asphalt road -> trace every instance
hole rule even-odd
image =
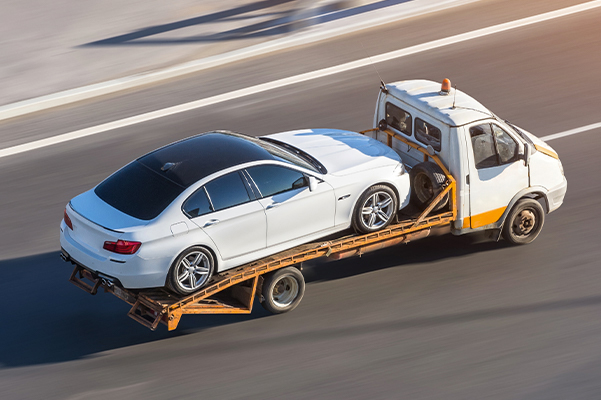
[[[199,398],[490,399],[601,399],[601,321],[601,273],[597,210],[601,204],[599,129],[550,142],[561,157],[569,184],[564,206],[548,216],[542,233],[532,245],[512,248],[505,243],[475,243],[467,238],[448,236],[431,238],[356,258],[306,266],[307,291],[301,305],[292,313],[272,317],[258,305],[250,316],[184,316],[177,331],[149,331],[126,316],[129,306],[109,295],[91,297],[67,282],[71,267],[58,259],[58,224],[67,200],[92,186],[129,160],[161,145],[203,131],[224,128],[258,135],[303,127],[336,127],[357,130],[370,128],[379,79],[372,68],[363,68],[14,156],[0,159],[1,232],[0,249],[0,303],[5,307],[0,335],[0,391],[2,399]],[[600,122],[601,10],[597,9],[376,65],[385,81],[418,78],[438,80],[447,77],[498,114],[541,136]],[[370,31],[253,60],[139,90],[0,123],[4,146],[45,137],[290,75],[391,50],[574,4],[579,1],[486,1]]]

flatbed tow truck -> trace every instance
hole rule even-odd
[[[331,240],[305,244],[215,275],[200,291],[186,296],[178,295],[164,288],[136,290],[122,288],[75,263],[69,281],[94,296],[101,288],[131,305],[128,316],[154,331],[161,323],[174,331],[183,314],[250,314],[257,296],[262,302],[266,296],[273,296],[273,288],[263,287],[269,276],[285,268],[299,268],[303,262],[320,258],[335,260],[358,255],[426,237],[434,230],[451,232],[456,235],[480,231],[488,231],[515,244],[526,244],[534,240],[542,228],[545,214],[557,209],[563,201],[567,185],[563,173],[558,177],[561,164],[553,171],[548,165],[559,162],[558,155],[542,141],[501,120],[466,94],[444,97],[451,92],[450,83],[443,83],[442,91],[433,93],[431,81],[405,81],[381,87],[374,119],[375,128],[360,132],[380,140],[400,153],[406,165],[416,174],[434,171],[437,176],[436,182],[421,179],[421,188],[411,188],[418,200],[422,200],[421,211],[410,216],[398,213],[396,222],[377,232],[351,235]],[[516,180],[516,176],[525,172],[527,182],[516,189],[503,184],[505,178]],[[477,194],[486,194],[487,209],[483,209]],[[480,179],[497,187],[480,186]],[[430,198],[423,201],[424,186]],[[506,178],[502,175],[514,167]],[[298,302],[304,293],[300,290]],[[514,144],[513,153],[508,152]]]

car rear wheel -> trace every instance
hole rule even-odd
[[[169,272],[167,283],[169,288],[175,292],[184,295],[190,294],[199,290],[208,282],[214,271],[214,262],[213,255],[205,247],[196,246],[186,250],[176,259]]]
[[[361,233],[370,233],[384,228],[392,222],[398,209],[398,202],[397,197],[393,190],[389,187],[384,185],[374,185],[364,192],[359,199],[354,211],[352,224],[355,230]]]

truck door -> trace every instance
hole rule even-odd
[[[468,145],[468,155],[469,173],[470,217],[464,220],[463,228],[479,228],[497,222],[504,212],[512,198],[521,190],[529,186],[528,169],[520,156],[523,151],[523,144],[511,135],[497,123],[492,121],[473,124],[465,127]]]

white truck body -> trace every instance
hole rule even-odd
[[[506,216],[517,201],[525,197],[537,199],[543,203],[546,213],[554,211],[562,204],[567,188],[567,182],[557,153],[547,144],[533,135],[502,120],[475,99],[463,92],[453,89],[446,93],[442,92],[440,83],[424,80],[408,80],[385,85],[381,89],[375,109],[374,127],[384,121],[387,128],[408,141],[427,147],[430,152],[437,155],[457,182],[457,218],[450,228],[454,234],[462,234],[474,231],[502,228]],[[409,168],[425,161],[422,153],[398,140],[393,140],[392,145]],[[388,135],[381,131],[374,131],[375,138],[386,143]]]

